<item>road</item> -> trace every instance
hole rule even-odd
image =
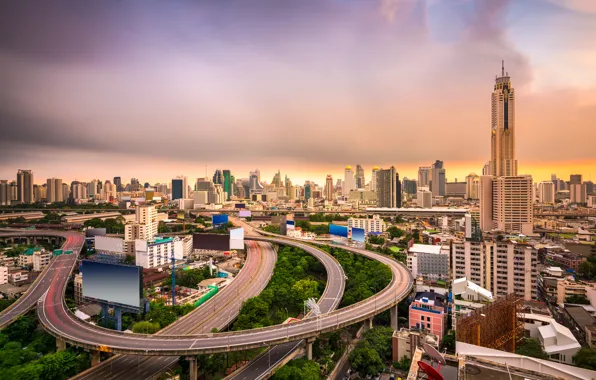
[[[3,311],[0,315],[0,329],[6,327],[20,316],[34,308],[37,302],[44,294],[57,272],[70,274],[70,272],[77,260],[78,254],[85,240],[82,234],[76,232],[44,231],[29,230],[25,231],[4,232],[0,233],[0,237],[23,236],[23,234],[30,236],[58,236],[62,237],[66,240],[62,246],[62,250],[73,250],[73,255],[63,255],[53,258],[48,267],[43,271],[29,288],[26,293],[8,308]]]
[[[363,250],[350,249],[355,252],[384,263],[391,269],[393,275],[390,284],[378,294],[354,305],[319,316],[293,323],[243,331],[228,332],[215,334],[202,334],[179,336],[150,335],[121,333],[88,324],[79,320],[63,304],[63,295],[67,277],[57,272],[46,294],[38,304],[38,316],[47,331],[70,344],[90,349],[119,353],[153,355],[151,356],[174,355],[178,356],[241,350],[270,346],[314,336],[324,332],[334,331],[357,322],[367,319],[395,305],[409,293],[413,283],[411,275],[405,266],[391,259],[376,253]],[[249,239],[294,246],[319,255],[321,251],[303,243],[278,238],[250,237]],[[339,302],[339,300],[323,296],[322,302]],[[338,274],[328,273],[328,279]],[[330,259],[328,255],[324,254],[325,258]]]

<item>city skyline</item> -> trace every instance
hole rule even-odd
[[[311,179],[323,184],[327,173],[339,179],[343,166],[361,164],[369,176],[371,166],[396,167],[401,177],[416,178],[417,166],[427,166],[438,159],[444,161],[450,181],[473,172],[480,174],[491,138],[485,133],[490,126],[489,84],[500,71],[501,59],[515,82],[519,173],[531,173],[536,181],[547,180],[552,172],[563,178],[572,173],[583,173],[586,180],[596,179],[596,158],[590,145],[596,100],[596,83],[590,42],[596,34],[596,10],[593,2],[548,0],[504,1],[463,0],[446,4],[439,1],[401,1],[367,2],[306,2],[278,4],[258,1],[231,11],[221,4],[187,4],[177,8],[116,3],[81,5],[70,13],[60,6],[34,5],[39,12],[30,10],[33,3],[23,2],[0,11],[0,60],[3,64],[0,115],[3,138],[0,142],[0,178],[11,178],[16,168],[30,168],[41,177],[81,178],[140,177],[152,182],[169,178],[173,172],[202,177],[204,165],[244,172],[258,166],[267,178],[282,167],[298,182]],[[193,20],[205,22],[199,28]]]

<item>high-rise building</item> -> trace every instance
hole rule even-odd
[[[430,179],[431,171],[431,167],[419,167],[418,174],[418,187],[429,187],[431,178]]]
[[[397,208],[401,207],[401,183],[399,179],[399,175],[394,166],[392,166],[388,169],[380,169],[377,173],[377,207]]]
[[[9,185],[7,180],[0,180],[0,205],[10,205],[11,202],[10,191]]]
[[[46,187],[44,183],[44,185],[40,185],[34,184],[34,202],[43,202],[47,201],[46,196]]]
[[[62,183],[62,196],[63,202],[66,202],[69,198],[71,190],[69,185],[66,183]]]
[[[580,174],[571,174],[569,183],[572,184],[581,184],[582,182],[582,175]]]
[[[136,208],[135,222],[127,224],[125,226],[124,250],[127,255],[134,255],[135,251],[135,240],[141,240],[148,241],[154,238],[158,231],[157,211],[153,205],[143,205]]]
[[[216,184],[223,184],[223,177],[222,172],[220,169],[216,169],[213,176],[213,183]]]
[[[359,189],[364,189],[365,187],[365,179],[364,170],[360,164],[357,164],[356,167],[355,179],[356,181],[356,188]]]
[[[31,170],[23,170],[19,169],[17,173],[17,202],[29,204],[34,202],[34,198],[33,185],[34,184],[33,173]]]
[[[54,178],[47,179],[46,198],[48,203],[62,202],[64,201],[63,194],[62,179]]]
[[[324,191],[325,195],[325,199],[329,201],[333,201],[334,197],[334,190],[333,179],[331,174],[328,174],[326,177],[325,187]]]
[[[351,190],[355,190],[356,188],[356,184],[355,175],[353,171],[351,166],[346,166],[344,173],[344,179],[342,191],[342,195],[346,196],[346,198],[349,194]]]
[[[417,184],[416,180],[411,179],[413,180],[406,178],[408,177],[404,177],[402,185],[403,192],[407,194],[412,195],[416,194],[417,190]]]
[[[594,183],[591,181],[586,181],[584,183],[586,187],[586,194],[589,195],[593,193],[594,193]]]
[[[249,174],[249,188],[251,193],[262,193],[263,189],[263,185],[260,182],[260,172],[257,168],[255,171],[250,171]]]
[[[473,173],[470,173],[466,178],[466,193],[465,198],[475,200],[479,199],[479,194],[480,178],[477,174]]]
[[[493,181],[493,214],[494,226],[497,230],[522,234],[529,235],[533,234],[533,184],[531,175],[521,175],[517,176],[496,177]]]
[[[432,194],[431,192],[425,189],[418,189],[417,194],[417,205],[422,208],[431,208],[432,206],[433,199]]]
[[[234,194],[233,193],[234,182],[232,179],[231,171],[229,170],[223,170],[223,189],[226,194],[226,200],[229,201]]]
[[[282,186],[281,174],[279,170],[278,171],[278,172],[274,174],[274,176],[271,183],[275,188],[278,188]]]
[[[555,204],[555,195],[556,195],[554,182],[549,181],[543,181],[538,184],[538,199],[540,203],[545,204]]]
[[[75,180],[71,184],[71,188],[70,199],[72,203],[81,199],[86,199],[87,197],[87,188],[85,184]]]
[[[184,199],[188,199],[188,193],[187,176],[178,176],[172,180],[171,184],[172,192],[171,200]]]
[[[376,173],[381,169],[377,166],[374,166],[372,170],[371,180],[370,185],[370,191],[371,191],[375,192],[377,187],[376,184]]]
[[[307,201],[312,198],[312,186],[308,181],[304,186],[304,200]]]
[[[491,126],[491,168],[493,176],[517,176],[517,162],[515,152],[515,93],[511,83],[509,75],[505,71],[503,62],[501,76],[496,78],[494,88],[491,99],[492,103]]]
[[[141,189],[142,187],[139,180],[136,178],[131,178],[130,189],[132,191],[137,191]]]
[[[570,202],[573,203],[582,203],[582,204],[587,202],[587,191],[586,186],[585,184],[580,182],[581,183],[571,183],[569,184],[569,188]]]
[[[443,161],[436,160],[431,169],[432,176],[430,185],[430,189],[434,197],[439,196],[445,196],[446,192],[446,172],[443,166]]]
[[[98,193],[98,180],[94,179],[93,180],[87,183],[87,193],[88,197],[96,197]]]
[[[114,185],[116,186],[116,190],[117,192],[121,192],[124,190],[122,184],[121,177],[114,177],[113,180]]]

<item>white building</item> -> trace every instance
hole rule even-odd
[[[477,174],[473,173],[472,173],[467,176],[466,177],[466,196],[465,194],[466,199],[471,199],[475,200],[479,199],[480,178]]]
[[[433,199],[432,192],[429,191],[424,189],[419,189],[417,192],[417,205],[422,208],[431,208],[432,206]]]
[[[549,356],[550,360],[562,363],[573,365],[573,357],[581,348],[580,344],[568,328],[558,323],[553,319],[548,325],[539,327],[538,330],[538,338],[542,345],[544,350]]]
[[[2,285],[8,283],[8,268],[5,266],[0,266],[0,285]]]
[[[342,195],[347,196],[348,196],[351,190],[355,190],[356,188],[356,182],[355,178],[354,173],[351,166],[347,166],[345,169],[344,174],[344,180],[342,186]]]
[[[545,204],[555,204],[555,195],[556,195],[554,183],[550,181],[543,181],[538,184],[538,199],[540,203]]]
[[[447,279],[449,275],[449,248],[436,245],[414,244],[407,250],[407,265],[414,278],[421,276],[426,279]]]
[[[459,295],[463,300],[475,302],[490,302],[494,301],[493,293],[485,289],[471,281],[467,280],[468,279],[464,277],[457,279],[453,280],[452,291],[454,296]]]
[[[52,258],[52,252],[48,252],[44,250],[40,250],[42,251],[36,251],[32,256],[33,271],[39,272],[46,268],[49,264]]]
[[[76,305],[81,305],[83,302],[83,284],[82,273],[79,273],[75,275],[74,280],[74,300]]]
[[[125,225],[125,253],[129,255],[133,255],[135,251],[134,244],[135,240],[139,239],[142,240],[151,240],[157,233],[159,222],[157,212],[154,206],[148,205],[137,206],[135,215],[136,221]]]
[[[385,232],[386,228],[386,224],[382,218],[378,215],[373,215],[372,219],[368,218],[348,218],[348,228],[359,228],[365,230],[365,234],[374,233],[381,233]]]
[[[498,230],[513,233],[518,233],[529,235],[533,234],[533,192],[532,177],[529,175],[519,175],[521,176],[500,177],[482,176],[480,180],[480,227],[484,231]]]
[[[172,255],[177,260],[183,260],[184,248],[183,240],[179,238],[156,238],[148,241],[139,239],[135,240],[135,251],[136,265],[141,266],[144,268],[152,268],[170,264]]]
[[[497,296],[503,296],[513,292],[527,300],[536,299],[537,295],[537,268],[537,249],[526,243],[507,240],[497,242],[481,242],[467,241],[461,242],[455,241],[452,245],[452,269],[454,278],[465,277],[484,288],[490,291]]]

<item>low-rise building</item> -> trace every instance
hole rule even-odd
[[[8,283],[8,267],[4,266],[0,266],[0,285],[2,285]]]
[[[437,336],[427,331],[421,330],[412,330],[404,328],[393,332],[392,341],[392,361],[399,361],[404,357],[410,360],[417,347],[421,347],[425,343],[431,345],[437,349],[439,348],[438,343],[439,341]]]
[[[581,345],[568,328],[552,320],[548,325],[539,327],[538,330],[538,338],[542,345],[544,350],[549,356],[550,360],[567,364],[573,364],[573,356],[581,349]]]
[[[20,286],[24,284],[29,283],[29,273],[26,271],[16,271],[8,274],[8,282],[14,286]]]
[[[420,292],[416,294],[414,301],[410,304],[409,311],[409,321],[411,329],[421,330],[425,330],[437,336],[437,343],[439,344],[446,331],[447,313],[447,306],[445,296],[434,292]]]
[[[572,276],[569,276],[557,282],[557,303],[560,304],[567,302],[567,298],[575,296],[580,297],[586,297],[586,285],[582,283],[575,281]]]
[[[382,218],[378,215],[373,215],[373,218],[348,218],[348,228],[357,228],[364,229],[366,234],[375,233],[379,234],[380,233],[384,233],[386,229],[386,224]]]
[[[39,272],[46,268],[49,264],[52,258],[52,252],[42,250],[40,251],[35,251],[33,255],[32,254],[32,259],[33,271]]]

